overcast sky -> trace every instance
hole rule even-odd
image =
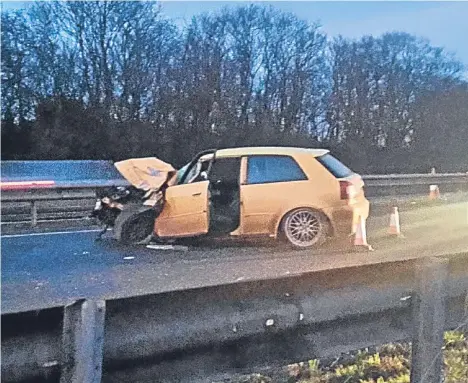
[[[468,67],[468,1],[451,2],[447,1],[363,1],[359,2],[349,1],[318,1],[314,2],[296,1],[273,2],[269,1],[264,3],[294,13],[300,18],[310,21],[320,21],[323,29],[330,36],[341,34],[346,37],[357,38],[364,35],[378,35],[390,31],[403,31],[429,39],[433,45],[441,46],[452,52]],[[215,11],[227,5],[244,4],[249,2],[233,1],[193,1],[162,1],[162,10],[167,16],[176,20],[178,24],[188,23],[193,15],[208,11]],[[3,8],[7,9],[27,7],[29,2],[20,1],[16,2],[3,2]]]

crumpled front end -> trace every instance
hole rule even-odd
[[[155,157],[149,157],[145,158],[137,158],[121,161],[114,164],[117,169],[122,175],[127,180],[135,187],[147,191],[158,191],[163,185],[172,186],[176,181],[176,169],[171,165]]]
[[[127,243],[138,243],[151,235],[153,231],[154,221],[161,212],[165,204],[165,189],[176,183],[176,170],[169,164],[152,156],[148,158],[136,158],[118,162],[113,164],[126,180],[130,182],[131,186],[122,187],[118,190],[110,189],[98,196],[98,200],[95,209],[92,214],[105,226],[104,231],[108,227],[113,227],[116,238]]]

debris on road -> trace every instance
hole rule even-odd
[[[134,256],[128,256],[123,258],[125,260],[131,260],[135,258]]]
[[[165,250],[184,251],[188,251],[188,247],[187,246],[177,245],[163,245],[155,244],[151,244],[146,246],[147,248],[155,250]]]
[[[36,290],[38,290],[46,284],[48,282],[37,282],[34,288]]]
[[[400,298],[400,301],[406,301],[412,298],[412,296],[410,295],[408,296],[407,296]]]
[[[59,365],[59,362],[57,360],[53,360],[53,361],[46,362],[41,366],[46,368],[53,367]]]

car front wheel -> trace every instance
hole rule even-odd
[[[116,237],[119,241],[125,244],[137,244],[151,238],[153,231],[156,215],[153,210],[149,210],[142,212],[134,212],[130,211],[121,213],[117,219],[115,227]]]
[[[326,217],[320,212],[307,208],[299,208],[287,214],[285,218],[283,219],[281,228],[285,238],[293,247],[302,249],[320,246],[326,241],[328,229],[328,223]]]

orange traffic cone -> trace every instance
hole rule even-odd
[[[431,200],[439,199],[440,197],[440,192],[438,186],[439,185],[430,185],[430,189],[429,198]]]
[[[371,251],[375,250],[367,243],[366,226],[366,222],[364,218],[361,216],[360,215],[359,220],[356,229],[354,241],[354,248],[357,249],[366,249],[367,251]]]
[[[396,236],[400,238],[404,238],[404,237],[401,232],[400,222],[399,217],[398,207],[393,207],[392,212],[390,216],[390,220],[389,229],[388,233],[393,236]]]

